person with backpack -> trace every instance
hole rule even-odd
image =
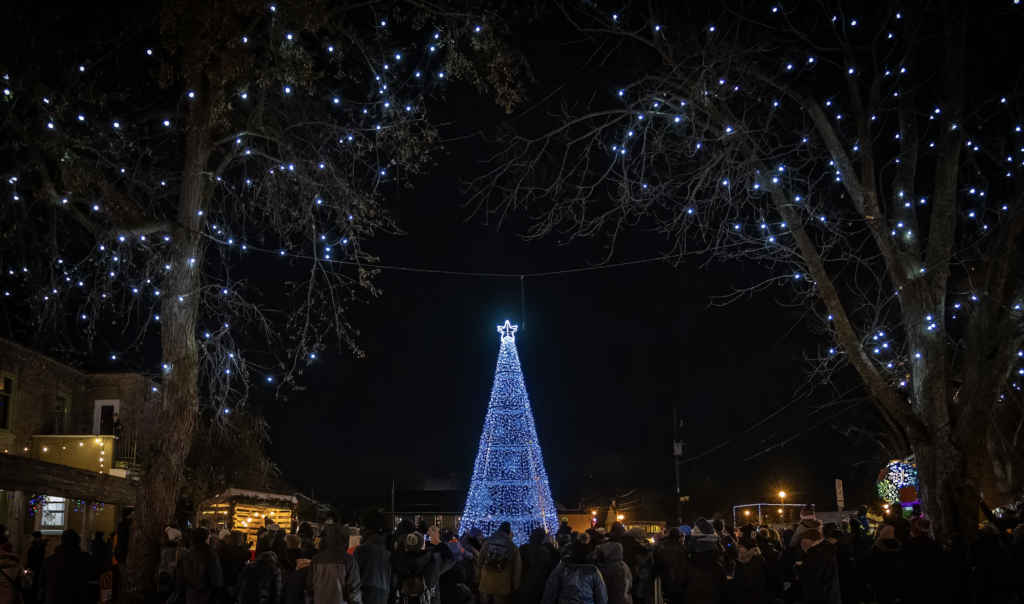
[[[431,604],[436,598],[439,579],[438,561],[434,554],[434,548],[425,549],[425,540],[422,534],[414,531],[405,535],[399,549],[396,549],[392,556],[392,564],[395,571],[399,592],[399,600],[401,604]]]
[[[520,552],[513,542],[510,523],[506,521],[502,523],[492,536],[484,540],[481,546],[476,568],[480,604],[507,604],[513,592],[518,591],[521,579],[521,563]]]

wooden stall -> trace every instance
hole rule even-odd
[[[211,521],[215,532],[225,528],[242,531],[247,534],[247,540],[255,545],[257,533],[261,527],[274,523],[291,534],[297,526],[297,517],[298,499],[293,495],[269,493],[232,488],[219,495],[203,502],[198,510],[197,523],[205,519]]]

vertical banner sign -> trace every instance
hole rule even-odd
[[[841,480],[837,479],[835,482],[836,487],[837,506],[841,516],[842,511],[844,507],[844,499],[843,484]]]

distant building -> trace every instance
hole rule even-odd
[[[133,504],[137,474],[139,442],[150,436],[143,426],[154,426],[159,398],[158,384],[142,375],[131,373],[87,373],[10,341],[0,339],[0,449],[4,454],[0,470],[0,514],[18,551],[23,552],[32,531],[39,530],[53,538],[70,527],[82,534],[84,545],[94,530],[113,531],[119,518],[116,506]],[[115,477],[128,483],[111,482]],[[60,540],[51,538],[51,547]]]
[[[452,491],[414,491],[396,492],[394,496],[394,520],[396,528],[404,519],[408,519],[417,525],[424,520],[428,525],[434,525],[443,530],[448,529],[454,532],[458,532],[466,502],[468,491],[454,490]]]

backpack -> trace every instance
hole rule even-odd
[[[426,592],[425,582],[421,573],[410,569],[406,573],[405,577],[402,581],[401,586],[402,604],[418,604],[424,601],[424,597]]]
[[[508,542],[504,539],[498,543],[489,539],[487,548],[483,555],[483,566],[488,569],[495,572],[502,572],[505,568],[508,562],[509,553],[508,550]]]

